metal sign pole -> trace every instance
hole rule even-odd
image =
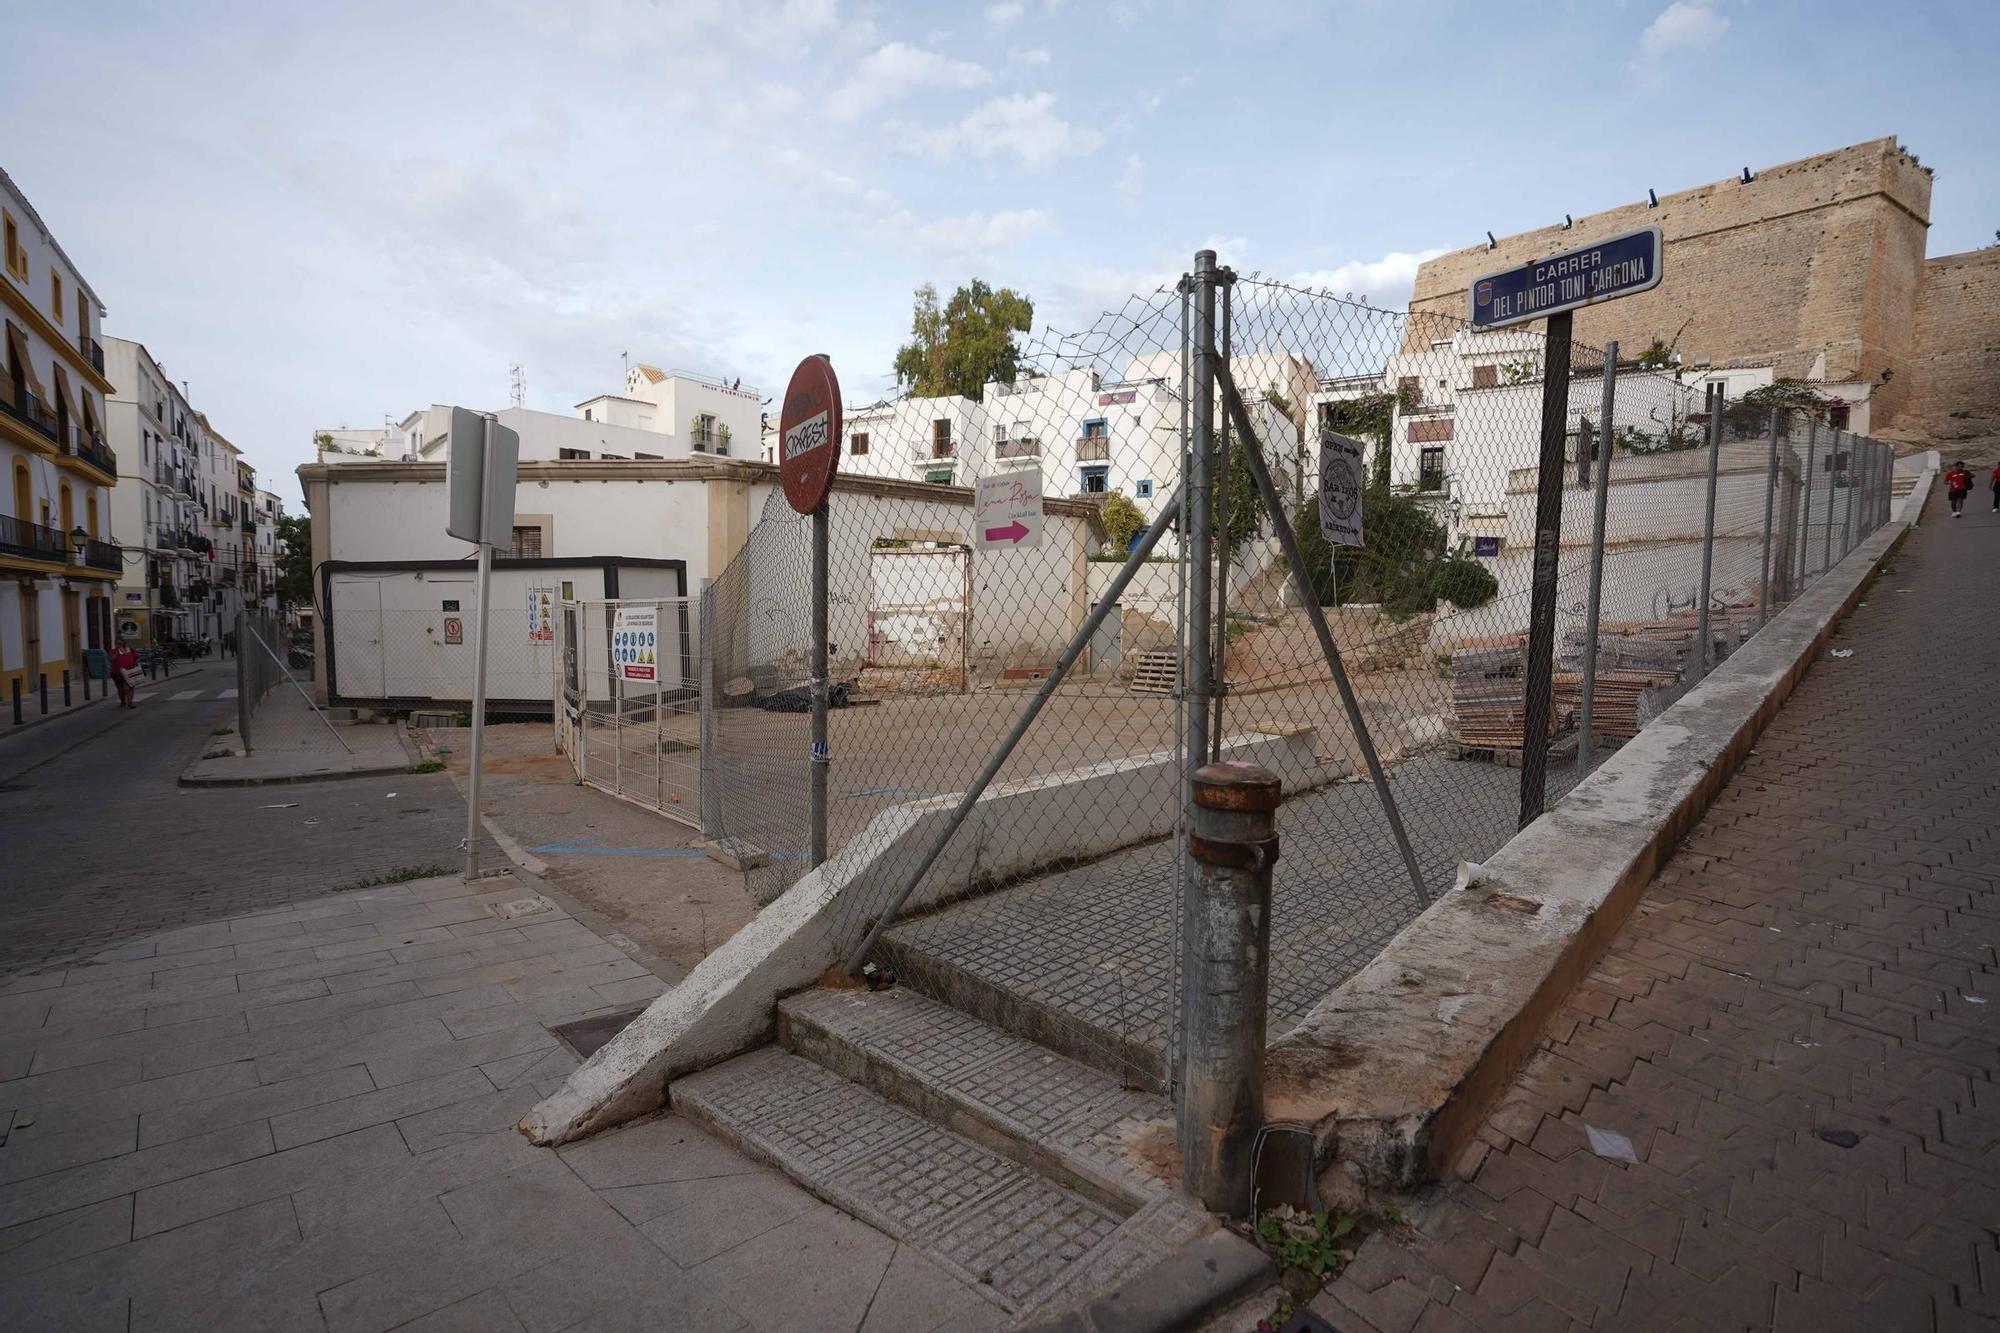
[[[811,749],[809,763],[809,792],[810,816],[808,868],[818,867],[826,860],[828,837],[828,770],[831,764],[828,741],[828,632],[829,496],[812,511],[811,695]]]
[[[1572,344],[1572,313],[1563,310],[1547,320],[1533,575],[1525,677],[1523,752],[1518,824],[1523,829],[1543,812],[1549,731],[1559,555]]]
[[[466,880],[473,881],[480,876],[480,770],[486,749],[486,630],[492,626],[492,616],[486,613],[494,579],[494,543],[480,541],[480,573],[472,601],[472,776],[466,785]]]
[[[1582,668],[1582,682],[1577,763],[1579,773],[1588,773],[1593,746],[1594,695],[1597,667],[1602,584],[1609,484],[1614,439],[1613,420],[1618,343],[1614,340],[1605,345],[1599,438],[1602,442],[1602,456],[1595,461],[1593,529]]]
[[[1704,679],[1710,668],[1710,603],[1719,459],[1722,440],[1721,425],[1724,397],[1721,384],[1709,384],[1705,402],[1708,408],[1707,428],[1709,452],[1701,570],[1699,584],[1697,666],[1695,681]]]

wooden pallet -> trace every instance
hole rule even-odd
[[[1137,693],[1171,695],[1177,686],[1179,673],[1178,652],[1172,648],[1158,648],[1144,651],[1138,658],[1129,685],[1130,692]]]

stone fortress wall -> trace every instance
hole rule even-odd
[[[1932,174],[1891,137],[1760,170],[1748,184],[1734,178],[1581,217],[1568,230],[1553,225],[1442,255],[1419,268],[1411,309],[1463,320],[1473,278],[1647,225],[1662,228],[1665,280],[1654,290],[1576,312],[1575,336],[1593,346],[1615,337],[1629,356],[1656,342],[1678,346],[1685,363],[1771,365],[1776,376],[1871,385],[1871,431],[1893,438],[1937,437],[1968,421],[2000,418],[2000,249],[1925,260]],[[1422,337],[1436,322],[1411,320],[1411,337]]]

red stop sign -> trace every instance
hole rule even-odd
[[[812,514],[827,497],[837,468],[843,422],[839,384],[829,360],[824,354],[813,354],[800,362],[787,386],[780,418],[779,465],[782,485],[788,503],[800,514]]]

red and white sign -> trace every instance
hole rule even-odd
[[[787,386],[780,418],[779,464],[782,485],[787,501],[796,512],[810,515],[822,504],[830,490],[838,464],[843,423],[839,383],[827,356],[817,353],[801,361]]]

